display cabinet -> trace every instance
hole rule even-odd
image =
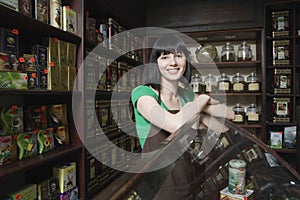
[[[206,87],[194,92],[201,93],[206,93],[226,104],[234,110],[236,110],[236,105],[240,106],[240,112],[236,112],[234,122],[239,126],[246,129],[251,132],[260,139],[264,141],[264,127],[265,113],[264,106],[265,80],[263,48],[262,42],[264,37],[262,28],[254,29],[224,30],[219,31],[205,32],[188,32],[184,33],[194,41],[194,44],[190,44],[191,58],[191,62],[194,67],[191,81],[193,82],[193,75],[199,75],[201,79],[200,83]],[[251,106],[256,106],[255,115],[250,114]],[[226,45],[230,46],[230,50]],[[248,57],[244,56],[248,53]],[[191,87],[194,87],[192,82]],[[215,79],[213,82],[211,78]]]
[[[116,14],[115,6],[108,2],[103,1],[99,2],[85,2],[85,11],[84,54],[85,60],[83,73],[85,78],[84,85],[84,113],[85,133],[83,137],[85,149],[86,198],[90,198],[106,187],[110,187],[111,182],[119,178],[123,172],[116,169],[121,165],[127,165],[128,159],[124,153],[117,153],[117,147],[130,152],[135,152],[139,151],[139,144],[137,138],[127,133],[133,133],[135,130],[132,124],[132,113],[130,109],[130,95],[131,91],[136,85],[140,84],[140,71],[133,68],[142,64],[142,56],[141,49],[134,50],[136,47],[141,46],[142,38],[141,38],[129,31],[125,33],[128,29],[137,27],[141,25],[143,18],[138,20],[130,21],[132,15],[125,14],[126,18],[120,13]],[[133,8],[129,5],[125,5],[129,10]],[[107,138],[109,142],[104,142]],[[118,36],[119,33],[123,35]]]
[[[77,180],[75,184],[78,186],[79,198],[83,198],[85,194],[84,187],[83,146],[78,136],[79,133],[75,127],[72,109],[72,98],[81,99],[81,94],[75,85],[74,93],[71,89],[50,89],[44,88],[26,89],[4,89],[2,84],[0,93],[1,97],[1,108],[10,108],[13,106],[21,107],[23,108],[33,106],[41,107],[56,104],[62,104],[66,105],[66,110],[67,122],[66,127],[69,134],[69,143],[60,147],[56,146],[55,150],[20,160],[17,158],[10,163],[0,167],[0,176],[1,194],[18,189],[24,185],[37,182],[53,176],[52,171],[53,166],[66,161],[75,161],[77,166],[77,172],[76,176]],[[74,9],[78,15],[78,30],[77,34],[69,33],[53,26],[35,19],[34,16],[27,16],[0,5],[0,15],[3,20],[1,20],[0,27],[7,30],[14,30],[18,35],[18,51],[16,56],[21,58],[25,53],[32,52],[31,47],[36,44],[43,45],[43,38],[53,38],[77,45],[76,52],[76,57],[74,69],[79,66],[82,60],[82,48],[81,44],[82,40],[81,18],[82,0],[75,1],[63,1],[61,5],[68,5]],[[45,65],[46,70],[50,65],[55,67],[57,63],[53,65],[46,60]],[[25,115],[23,120],[28,120]],[[33,12],[35,7],[31,7]],[[16,140],[15,135],[12,140]],[[16,151],[17,146],[13,146]]]
[[[260,140],[252,136],[252,134],[241,128],[229,121],[225,121],[225,125],[229,127],[229,131],[218,136],[214,133],[206,130],[204,135],[200,136],[200,140],[205,142],[199,145],[183,136],[191,131],[190,127],[187,127],[193,123],[188,123],[180,129],[175,137],[171,140],[163,142],[160,149],[149,163],[144,168],[151,167],[151,164],[157,165],[157,161],[164,157],[166,153],[170,155],[169,149],[175,150],[174,146],[178,146],[187,148],[191,159],[199,168],[200,174],[195,179],[195,190],[191,190],[190,199],[225,199],[230,197],[238,199],[267,199],[274,198],[278,199],[287,198],[297,198],[299,195],[299,182],[300,178],[295,169],[291,166],[281,157]],[[161,178],[165,180],[172,168],[172,164],[156,172],[136,174],[130,181],[126,182],[117,189],[109,199],[151,199],[155,196],[163,182],[157,187],[152,187],[148,182],[157,181]],[[237,160],[245,162],[243,179],[241,184],[231,182],[234,175],[231,162]],[[243,177],[240,170],[238,177]],[[201,135],[202,130],[197,133]],[[154,174],[159,172],[160,176]],[[238,189],[241,185],[242,190]],[[246,192],[238,192],[244,190]],[[242,167],[238,169],[243,170]]]
[[[275,1],[266,3],[265,8],[265,26],[266,48],[266,106],[266,122],[267,126],[266,131],[266,138],[265,142],[273,147],[296,168],[299,170],[299,153],[297,150],[297,146],[299,126],[299,55],[299,24],[300,4],[296,1],[289,2]],[[273,137],[280,136],[279,146],[274,146]]]

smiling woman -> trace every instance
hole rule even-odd
[[[233,114],[232,110],[206,95],[197,95],[184,87],[180,87],[179,85],[189,86],[191,66],[189,60],[190,53],[182,39],[177,36],[171,35],[160,37],[155,43],[150,56],[149,64],[144,68],[143,85],[135,88],[132,92],[131,97],[133,105],[136,123],[136,128],[140,143],[144,153],[155,150],[167,137],[171,137],[181,127],[198,114],[203,113],[200,121],[200,125],[207,127],[215,120],[214,116],[233,119]],[[197,173],[195,166],[189,159],[187,154],[185,153],[175,162],[175,166],[159,190],[154,199],[183,199],[192,198],[192,192],[193,180]],[[226,131],[226,127],[221,124],[214,123],[213,130],[220,133]],[[199,124],[194,125],[197,128]],[[154,173],[154,176],[159,174]]]

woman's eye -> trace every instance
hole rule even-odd
[[[160,59],[167,59],[167,56],[161,56]]]
[[[181,54],[177,54],[176,57],[181,58],[184,56]]]

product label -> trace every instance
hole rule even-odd
[[[284,115],[282,116],[288,115],[288,103],[286,102],[277,102],[276,107],[276,114],[279,115]]]
[[[235,114],[233,121],[234,122],[243,122],[243,115],[239,114]]]
[[[257,121],[255,122],[259,121],[259,115],[256,113],[250,113],[246,116],[248,117],[248,121]]]
[[[236,91],[243,91],[244,89],[244,84],[242,83],[237,83],[233,84],[233,90]]]
[[[248,86],[248,91],[259,91],[259,83],[250,83]]]
[[[233,194],[245,194],[245,181],[246,171],[245,167],[229,167],[229,192]]]
[[[229,89],[229,83],[227,82],[220,82],[219,85],[219,90],[222,91],[228,91]]]

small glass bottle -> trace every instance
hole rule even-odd
[[[218,78],[218,91],[221,92],[230,92],[231,83],[230,82],[230,78],[224,73],[222,73],[221,77]]]
[[[244,107],[242,107],[238,102],[232,109],[234,112],[234,117],[233,121],[234,123],[238,123],[240,124],[245,123],[245,111]]]
[[[229,43],[231,42],[227,42],[225,46],[222,47],[221,56],[221,61],[224,62],[230,62],[235,61],[235,54],[234,47]]]
[[[204,90],[208,93],[216,92],[217,87],[217,83],[216,79],[212,74],[208,74],[207,78],[206,76],[204,82],[206,86],[206,90]]]
[[[250,45],[246,44],[246,41],[243,41],[241,45],[238,47],[237,58],[238,61],[251,61],[252,59],[252,51]]]
[[[246,115],[246,120],[248,124],[258,124],[260,120],[259,113],[257,107],[255,103],[251,103],[249,107],[247,108]]]
[[[238,71],[235,76],[232,79],[232,91],[235,92],[244,92],[245,88],[245,83],[243,75],[242,77],[241,75]]]
[[[253,71],[247,78],[246,80],[247,84],[247,91],[250,92],[259,92],[260,90],[260,85],[259,80],[257,76]]]

